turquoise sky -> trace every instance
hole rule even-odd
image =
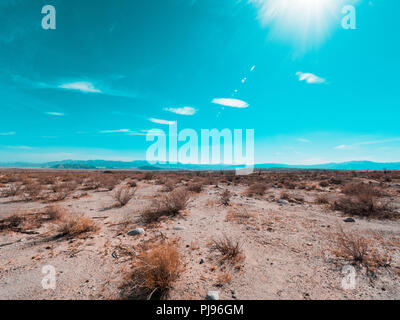
[[[255,161],[300,164],[335,162],[353,160],[400,161],[400,90],[399,86],[400,68],[400,20],[397,16],[400,11],[400,2],[393,0],[295,0],[145,0],[85,0],[0,0],[0,106],[2,113],[0,128],[0,162],[102,159],[127,160],[144,159],[146,150],[151,143],[145,141],[146,130],[157,128],[168,130],[167,121],[177,121],[179,129],[255,129]],[[56,30],[44,30],[40,22],[44,16],[41,12],[43,5],[53,5],[56,9]],[[341,24],[343,6],[350,4],[356,8],[356,30],[344,29]]]

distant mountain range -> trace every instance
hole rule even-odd
[[[233,170],[244,167],[239,165],[213,165],[191,164],[172,164],[166,163],[153,165],[144,160],[138,160],[129,162],[100,160],[65,160],[42,163],[17,162],[11,163],[0,163],[0,168],[41,168],[64,169],[125,169],[148,170]],[[348,161],[350,162],[320,164],[312,165],[291,165],[271,163],[258,164],[254,165],[256,169],[315,169],[338,170],[400,170],[400,162],[382,163],[367,161]]]

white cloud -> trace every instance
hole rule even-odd
[[[7,146],[7,148],[12,149],[27,150],[33,149],[32,147],[26,146]]]
[[[212,101],[212,103],[235,108],[246,108],[250,105],[246,102],[241,100],[236,99],[224,98],[214,98]]]
[[[131,135],[134,136],[139,135],[143,136],[146,135],[145,130],[141,130],[141,132],[133,131],[130,129],[118,129],[114,130],[106,130],[100,131],[100,133],[107,134],[119,133],[123,133],[127,135]]]
[[[14,135],[17,133],[13,131],[10,132],[8,132],[0,133],[0,136],[5,136]]]
[[[75,82],[62,84],[58,86],[60,88],[70,90],[76,90],[84,92],[97,93],[102,93],[99,89],[95,88],[95,87],[92,83],[88,82],[82,82]]]
[[[194,115],[196,113],[196,109],[192,107],[186,106],[185,107],[179,108],[164,108],[165,111],[167,111],[178,114],[183,115]]]
[[[171,121],[159,119],[154,118],[150,118],[149,121],[151,121],[151,122],[159,124],[172,125],[176,123],[176,121]]]
[[[351,147],[348,145],[339,145],[333,148],[335,149],[344,150],[344,149],[348,149]]]
[[[303,138],[297,138],[297,139],[299,142],[310,143],[311,141],[307,139]]]
[[[132,131],[129,129],[117,129],[115,130],[105,130],[99,132],[101,133],[128,133]]]
[[[46,112],[46,114],[56,116],[64,116],[65,114],[64,113],[54,112]]]
[[[339,145],[335,147],[334,148],[334,149],[345,150],[354,148],[358,146],[368,145],[379,144],[391,143],[400,141],[400,138],[394,138],[390,139],[380,140],[375,140],[359,142],[352,144],[348,145],[342,144],[344,145]]]
[[[299,81],[305,81],[310,84],[321,84],[326,82],[327,81],[323,78],[311,73],[304,73],[299,71],[295,74],[298,76]]]

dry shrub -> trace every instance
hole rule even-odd
[[[65,214],[65,209],[62,208],[58,206],[47,206],[44,210],[43,215],[44,215],[46,220],[48,221],[52,221],[61,219]]]
[[[0,231],[9,231],[27,233],[32,233],[31,231],[40,227],[45,222],[56,220],[62,216],[61,209],[57,207],[47,207],[42,211],[38,211],[19,213],[15,213],[7,218],[0,220]]]
[[[118,185],[121,181],[120,177],[119,177],[114,174],[104,174],[100,176],[100,185],[106,189],[110,191],[114,189],[116,185]]]
[[[20,228],[25,219],[23,215],[19,214],[13,214],[7,218],[0,220],[0,232],[3,231],[10,231],[19,232],[20,230]]]
[[[19,194],[20,194],[21,186],[20,184],[11,184],[6,187],[6,188],[1,191],[1,195],[4,197],[10,197],[15,196]]]
[[[227,236],[225,235],[222,239],[216,240],[213,241],[213,245],[211,246],[211,250],[215,250],[219,252],[221,256],[220,257],[220,261],[223,262],[228,261],[232,263],[233,264],[237,263],[242,262],[245,258],[244,254],[242,250],[242,245],[237,239],[236,241],[231,239]]]
[[[314,203],[319,204],[329,204],[329,200],[327,196],[324,194],[320,195],[318,195],[315,200]]]
[[[75,237],[83,234],[89,232],[96,231],[97,227],[93,220],[89,218],[79,215],[72,214],[64,210],[61,214],[62,214],[56,222],[57,226],[57,230],[60,236]]]
[[[256,183],[248,187],[246,191],[245,192],[246,195],[249,196],[260,195],[260,196],[264,195],[267,188],[267,187],[264,183],[260,182],[262,183]]]
[[[203,185],[200,183],[192,183],[188,185],[188,190],[192,192],[199,193],[203,192],[202,191]]]
[[[231,192],[227,189],[225,189],[220,196],[220,200],[222,205],[226,206],[230,205]]]
[[[24,200],[27,201],[34,201],[39,199],[42,191],[42,186],[38,183],[34,181],[30,180],[27,180],[25,186],[24,191],[23,189],[24,195]]]
[[[218,275],[217,279],[216,284],[217,287],[221,287],[226,284],[230,283],[232,279],[231,274],[227,271],[224,272]]]
[[[118,206],[120,206],[121,207],[126,205],[133,197],[136,191],[136,188],[129,188],[131,187],[124,185],[126,186],[122,186],[114,191],[112,195],[117,202]]]
[[[153,179],[154,178],[154,174],[151,172],[146,172],[143,176],[143,180],[147,180],[148,181]]]
[[[179,276],[183,269],[182,257],[178,250],[178,244],[174,241],[170,241],[159,244],[154,244],[154,246],[147,250],[142,251],[135,259],[132,272],[128,276],[128,281],[123,287],[123,296],[128,298],[139,299],[143,298],[152,299],[163,299],[167,297],[170,289]]]
[[[320,187],[328,187],[329,186],[329,182],[327,181],[321,181],[319,184]]]
[[[291,198],[289,193],[285,192],[281,192],[280,195],[280,199],[287,200],[289,201]]]
[[[165,192],[170,192],[174,190],[176,186],[176,181],[171,180],[167,180],[163,182],[163,186],[162,191]]]
[[[126,184],[132,188],[137,187],[137,183],[134,181],[136,180],[130,179],[128,180],[127,180]]]
[[[388,254],[381,254],[374,246],[373,241],[365,238],[354,233],[346,233],[341,230],[336,236],[335,243],[336,241],[337,248],[331,251],[337,256],[346,260],[353,264],[357,265],[363,265],[370,269],[374,269],[380,267],[386,267],[390,266],[391,258]]]
[[[244,207],[238,207],[240,208],[235,208],[235,209],[228,212],[226,216],[226,220],[229,221],[240,222],[244,222],[249,219],[254,218],[255,215],[248,212],[248,210]]]
[[[352,196],[343,197],[336,201],[332,205],[332,209],[335,210],[341,211],[347,214],[352,215],[372,218],[383,219],[393,219],[397,217],[392,207],[387,203],[379,200],[377,196],[371,188],[360,188],[362,189],[351,190]]]
[[[141,213],[142,217],[145,222],[150,223],[156,221],[163,216],[175,216],[179,214],[182,210],[186,209],[190,199],[190,194],[188,190],[184,187],[180,187],[166,194],[154,199],[149,208],[148,208]]]

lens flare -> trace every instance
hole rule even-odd
[[[269,37],[273,39],[277,39],[289,42],[296,46],[299,49],[306,50],[312,47],[317,47],[324,42],[333,30],[340,27],[340,23],[341,9],[344,4],[345,0],[251,0],[250,2],[256,5],[259,11],[259,18],[265,26],[269,27]]]

